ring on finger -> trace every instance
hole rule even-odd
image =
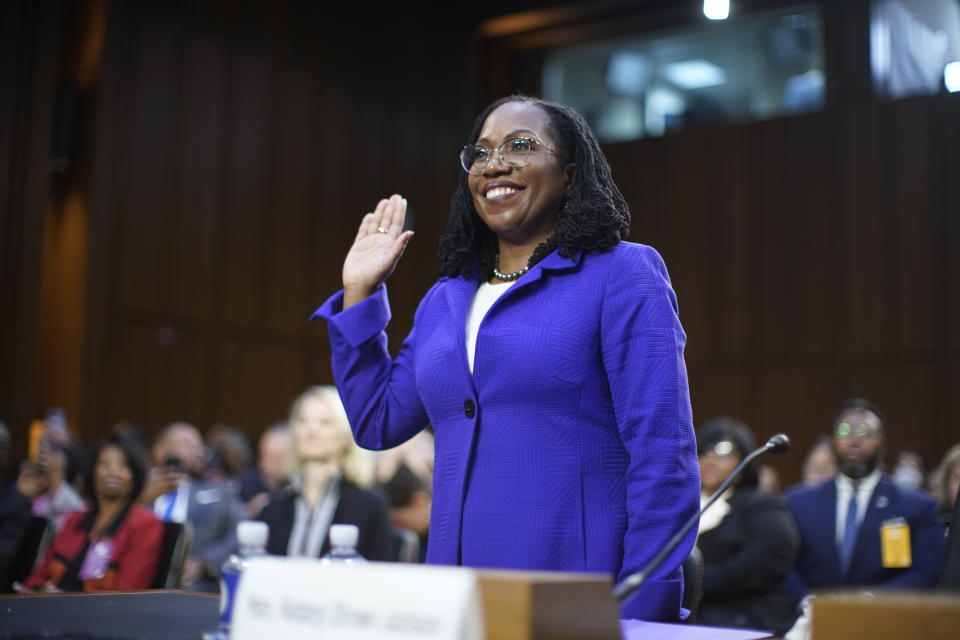
[[[389,233],[389,230],[381,226],[378,226],[376,230],[378,232],[376,233],[381,233],[385,234]]]

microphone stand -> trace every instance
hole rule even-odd
[[[612,591],[618,602],[623,602],[636,591],[675,549],[693,526],[699,522],[699,518],[718,500],[750,462],[767,451],[781,453],[789,448],[790,442],[788,437],[784,434],[778,434],[771,437],[764,445],[747,455],[713,493],[709,501],[674,535],[663,549],[640,571],[629,576],[616,585]]]

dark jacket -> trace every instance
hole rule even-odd
[[[784,582],[798,554],[800,542],[796,525],[785,503],[781,498],[750,488],[738,488],[728,501],[731,509],[718,526],[701,534],[698,543],[704,558],[704,593],[697,621],[701,624],[766,629],[781,635],[792,625],[794,610],[793,602],[784,589]]]
[[[339,500],[331,524],[355,524],[359,530],[358,551],[366,560],[381,561],[391,561],[391,537],[389,517],[385,501],[377,492],[361,488],[346,480],[341,480]],[[272,493],[270,501],[261,513],[259,519],[269,525],[267,552],[273,555],[287,555],[287,548],[294,521],[297,493],[291,486]],[[326,554],[330,549],[329,539],[325,537],[320,555]]]
[[[19,491],[15,482],[10,482],[0,477],[0,593],[10,592],[10,580],[15,579],[7,577],[23,534],[32,515],[31,500]]]
[[[836,540],[836,515],[837,491],[835,479],[788,494],[787,499],[801,533],[801,550],[795,567],[788,579],[787,588],[798,601],[813,589],[828,587],[863,586],[910,589],[934,587],[943,562],[945,546],[944,526],[936,501],[930,497],[898,486],[887,476],[881,476],[859,527],[848,576],[842,574]],[[882,563],[880,527],[884,521],[902,517],[910,527],[912,565],[907,568],[885,568]]]
[[[958,492],[954,508],[952,513],[945,561],[940,578],[939,586],[944,589],[960,591],[960,492]]]

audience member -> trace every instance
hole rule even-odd
[[[955,528],[954,519],[956,515],[955,506],[960,488],[960,444],[956,444],[946,451],[936,472],[935,489],[935,495],[940,504],[942,514],[945,521]]]
[[[794,605],[782,586],[795,560],[799,546],[798,531],[782,498],[758,490],[758,464],[753,460],[744,470],[738,480],[701,518],[698,543],[704,559],[703,596],[697,619],[699,625],[769,629],[780,635],[788,629],[793,619]],[[701,426],[697,435],[702,487],[702,503],[708,501],[722,482],[755,446],[753,435],[746,425],[729,417],[713,418]]]
[[[164,520],[191,524],[193,531],[191,553],[186,562],[183,579],[184,589],[215,592],[219,590],[219,568],[236,548],[236,525],[242,516],[242,508],[225,485],[215,483],[204,479],[205,464],[204,447],[199,431],[191,425],[183,422],[168,425],[158,437],[153,447],[154,466],[141,498],[143,502],[152,505],[154,512]]]
[[[421,562],[425,562],[432,505],[432,481],[434,461],[434,435],[428,430],[424,430],[406,442],[396,447],[375,453],[377,481],[390,503],[391,524],[395,530],[412,532],[416,535],[418,543],[416,558]],[[394,539],[398,546],[403,538],[395,533]],[[397,557],[401,555],[398,550]]]
[[[960,511],[960,493],[956,493],[954,499],[953,518],[947,543],[947,551],[939,584],[940,589],[954,591],[960,591],[960,526],[957,526],[956,516]],[[960,445],[952,448],[957,449]]]
[[[293,437],[293,468],[289,487],[274,492],[269,503],[262,510],[260,518],[270,526],[267,549],[270,554],[313,557],[321,556],[329,550],[328,532],[331,524],[355,524],[359,529],[358,552],[369,560],[389,560],[391,548],[389,520],[385,503],[380,495],[369,488],[374,480],[371,453],[361,449],[355,444],[345,412],[335,387],[310,387],[294,401],[291,409],[290,422]]]
[[[931,470],[928,458],[918,447],[908,447],[901,450],[895,458],[892,474],[892,479],[897,485],[907,489],[922,491],[926,491],[928,479]]]
[[[770,465],[760,465],[758,469],[758,489],[769,494],[778,495],[781,490],[781,483],[779,471],[774,467]]]
[[[802,486],[808,486],[816,485],[826,480],[834,478],[838,472],[838,464],[831,436],[825,434],[817,437],[806,450],[803,458],[802,469]]]
[[[239,495],[239,478],[252,464],[252,454],[250,442],[246,433],[240,428],[223,424],[216,424],[207,432],[207,444],[209,455],[207,474],[208,479],[228,485],[235,495]]]
[[[290,429],[286,421],[273,424],[261,437],[258,444],[257,464],[247,469],[239,478],[239,498],[246,504],[247,514],[252,518],[257,518],[269,500],[270,492],[280,489],[287,483],[291,465],[292,445]]]
[[[47,410],[43,425],[42,441],[53,442],[70,451],[75,460],[80,461],[88,459],[83,447],[70,430],[65,410],[58,408],[52,408]]]
[[[162,523],[147,509],[137,503],[136,499],[144,485],[145,471],[144,464],[130,446],[117,439],[107,439],[94,445],[85,484],[92,506],[89,510],[71,515],[39,563],[18,591],[27,592],[36,589],[47,592],[70,591],[136,590],[149,588],[155,576],[163,531]]]
[[[41,444],[38,462],[44,467],[48,477],[49,489],[33,500],[33,515],[49,518],[54,535],[62,530],[68,516],[73,513],[86,510],[87,506],[73,486],[79,473],[79,463],[73,451],[54,441],[45,439]]]
[[[900,487],[880,470],[885,441],[885,424],[880,410],[866,400],[857,399],[844,402],[835,413],[833,441],[841,473],[833,480],[795,491],[788,495],[788,502],[798,524],[801,536],[800,555],[787,584],[798,601],[815,588],[850,585],[881,587],[920,588],[934,586],[943,559],[944,529],[936,502],[926,495]]]
[[[49,485],[49,479],[43,467],[33,461],[24,461],[20,468],[16,481],[10,482],[7,477],[10,460],[9,454],[11,443],[10,432],[6,425],[0,421],[0,592],[5,593],[9,592],[12,578],[8,576],[14,556],[31,515],[31,500],[46,491]]]

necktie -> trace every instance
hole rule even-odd
[[[162,516],[162,520],[168,522],[172,521],[172,516],[174,508],[176,504],[177,492],[178,491],[174,490],[165,494],[168,500],[165,510]]]
[[[849,571],[857,536],[858,520],[857,488],[854,487],[847,509],[844,533],[840,547],[840,553],[841,567],[843,575],[847,576]]]

